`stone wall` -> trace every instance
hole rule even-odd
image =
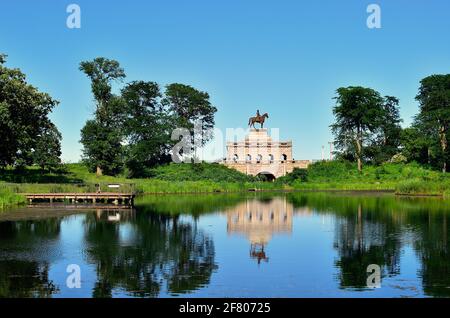
[[[308,160],[293,160],[289,161],[280,161],[271,163],[267,162],[255,163],[257,162],[223,162],[223,164],[230,168],[232,168],[246,174],[255,176],[259,174],[272,174],[277,178],[285,175],[288,173],[292,172],[294,168],[306,169],[311,162]]]
[[[222,163],[229,167],[237,170],[248,175],[271,174],[276,178],[283,176],[297,168],[306,169],[311,162],[308,160],[294,160],[292,157],[292,141],[273,141],[271,137],[267,135],[267,129],[251,129],[244,141],[227,143],[227,157]]]

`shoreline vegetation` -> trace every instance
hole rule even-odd
[[[450,197],[450,177],[440,172],[425,168],[418,164],[412,163],[388,163],[377,166],[366,166],[362,173],[358,173],[354,163],[336,160],[316,162],[306,170],[296,169],[291,173],[272,182],[264,181],[256,177],[248,176],[219,164],[209,163],[185,164],[171,164],[155,168],[147,172],[152,177],[135,179],[130,179],[123,176],[97,176],[82,164],[64,164],[58,173],[42,173],[38,167],[31,167],[20,169],[3,169],[0,173],[0,208],[15,206],[26,203],[24,193],[87,192],[95,192],[99,183],[102,191],[108,191],[107,184],[121,184],[120,192],[133,192],[144,195],[159,194],[188,194],[211,193],[226,193],[256,191],[374,191],[392,192],[397,195],[418,196],[431,196]]]
[[[24,203],[24,193],[81,192],[96,192],[99,184],[102,192],[108,191],[108,183],[121,183],[120,192],[132,191],[138,194],[180,193],[201,193],[284,190],[289,191],[392,191],[399,195],[450,196],[450,177],[446,174],[450,156],[450,110],[450,74],[435,74],[422,78],[416,98],[420,108],[412,124],[404,129],[401,125],[400,100],[394,96],[386,96],[372,88],[359,86],[338,87],[335,93],[332,111],[335,120],[330,126],[333,137],[333,160],[316,162],[305,170],[297,169],[273,182],[267,182],[263,176],[252,177],[216,163],[195,163],[173,164],[172,155],[195,162],[197,150],[212,140],[217,106],[212,104],[209,93],[188,84],[174,83],[163,86],[154,81],[135,80],[125,83],[126,73],[118,61],[102,57],[80,62],[79,69],[90,80],[94,111],[81,130],[82,164],[61,164],[61,141],[63,136],[49,116],[59,102],[27,82],[25,74],[19,69],[6,66],[7,55],[0,53],[0,102],[2,109],[0,122],[0,175],[0,208]],[[178,137],[186,138],[188,147],[176,148]],[[173,140],[172,135],[176,128],[183,128],[184,133]]]

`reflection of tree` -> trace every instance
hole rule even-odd
[[[367,274],[366,269],[371,264],[376,264],[385,269],[388,275],[392,275],[399,274],[399,267],[401,247],[401,242],[398,235],[399,230],[391,220],[377,217],[376,212],[364,211],[363,204],[359,203],[353,215],[352,214],[336,218],[335,247],[338,250],[339,258],[335,264],[340,268],[341,273],[340,278],[340,283],[342,287],[349,287],[364,288],[367,284]]]
[[[152,297],[158,296],[165,282],[168,292],[176,294],[189,292],[209,283],[210,276],[216,267],[214,260],[214,247],[212,239],[193,224],[179,221],[178,217],[174,218],[138,210],[132,223],[109,223],[96,220],[94,215],[88,215],[86,221],[86,235],[88,258],[97,265],[98,280],[93,292],[93,297],[111,297],[113,289],[120,288],[135,296],[143,297],[147,296]],[[127,231],[125,237],[120,234],[120,230]]]
[[[187,195],[158,195],[146,196],[136,199],[136,205],[139,209],[143,209],[162,214],[176,215],[187,214],[196,217],[203,214],[213,213],[233,206],[240,202],[244,201],[247,198],[241,194],[232,194],[219,194]]]
[[[450,252],[449,247],[450,243],[448,235],[449,227],[446,211],[439,213],[428,212],[415,217],[417,222],[420,226],[418,230],[419,235],[415,241],[415,248],[422,261],[421,278],[422,276],[424,292],[428,295],[438,297],[450,297]]]
[[[41,263],[33,261],[11,260],[0,261],[0,297],[18,298],[29,297],[49,297],[58,290],[51,280],[49,282],[48,273],[49,267],[48,263]]]
[[[307,206],[314,209],[316,213],[333,213],[335,217],[335,241],[334,245],[338,252],[339,258],[336,262],[336,266],[340,269],[340,286],[345,287],[362,288],[366,287],[368,275],[366,271],[369,264],[377,264],[389,275],[399,274],[400,269],[399,265],[401,250],[401,215],[395,208],[395,204],[386,197],[338,196],[318,194],[318,195],[299,196],[293,195],[287,199],[297,207]]]
[[[49,280],[48,276],[49,264],[55,253],[47,244],[46,249],[41,248],[48,242],[57,238],[60,231],[60,225],[61,219],[57,218],[43,220],[33,221],[0,222],[0,267],[0,297],[49,297],[58,291],[57,287]]]
[[[448,235],[449,227],[447,216],[449,212],[448,201],[430,198],[400,198],[393,196],[348,196],[325,194],[301,195],[293,194],[288,196],[288,200],[293,203],[295,207],[307,206],[315,209],[315,213],[332,213],[336,218],[336,230],[335,245],[340,254],[337,264],[341,272],[341,286],[363,287],[366,283],[367,274],[365,270],[368,264],[377,264],[383,266],[386,272],[391,275],[399,272],[399,258],[402,245],[410,242],[412,237],[413,244],[422,266],[420,274],[425,294],[432,296],[450,296],[450,243]]]

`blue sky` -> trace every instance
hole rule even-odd
[[[175,82],[189,84],[210,94],[213,104],[217,106],[216,126],[224,130],[229,127],[245,127],[249,116],[253,115],[257,108],[270,114],[268,127],[280,128],[280,139],[293,139],[295,159],[316,159],[321,157],[321,147],[332,139],[329,127],[333,120],[332,112],[334,91],[339,87],[353,85],[369,86],[384,94],[400,97],[401,114],[407,126],[418,109],[415,97],[421,78],[436,73],[450,73],[449,11],[450,2],[446,0],[368,0],[329,0],[293,1],[238,0],[216,1],[209,0],[109,1],[2,0],[0,7],[0,51],[9,55],[7,66],[22,68],[31,83],[60,101],[52,116],[63,135],[63,160],[73,162],[80,160],[81,149],[79,132],[94,110],[89,81],[77,68],[80,61],[102,56],[118,60],[127,72],[126,81],[139,80],[152,80],[164,85]],[[81,29],[67,29],[66,24],[66,6],[76,2],[81,8]],[[367,7],[371,2],[381,6],[382,29],[370,29],[366,27]]]

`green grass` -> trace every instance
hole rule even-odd
[[[100,184],[102,191],[112,191],[106,186],[110,183],[121,183],[120,191],[125,192],[133,191],[139,193],[155,194],[176,193],[201,193],[224,192],[237,192],[246,191],[250,189],[267,190],[279,188],[279,185],[257,181],[257,179],[221,165],[204,163],[199,165],[183,164],[171,164],[150,170],[153,178],[129,179],[123,176],[102,176],[98,177],[81,164],[66,164],[64,171],[61,175],[49,174],[42,174],[37,167],[32,167],[19,171],[8,169],[0,172],[0,186],[4,189],[8,189],[9,193],[19,194],[30,193],[81,192],[96,192],[96,184]],[[6,201],[7,194],[0,193],[0,196],[4,196]],[[54,183],[49,183],[50,179]]]
[[[0,209],[4,209],[3,208],[21,204],[25,202],[25,198],[23,196],[19,195],[16,193],[11,189],[10,188],[1,186],[0,189]]]
[[[0,171],[0,207],[18,204],[24,200],[20,193],[84,192],[92,192],[96,190],[96,184],[100,184],[103,191],[108,191],[107,183],[117,183],[122,184],[120,190],[124,192],[132,191],[149,194],[184,193],[241,192],[251,189],[264,190],[381,190],[394,191],[398,194],[411,195],[441,195],[450,197],[450,177],[446,174],[428,169],[414,163],[406,164],[384,164],[380,166],[364,166],[362,174],[357,171],[355,163],[333,161],[331,162],[319,162],[312,165],[305,171],[298,171],[278,179],[272,183],[259,181],[254,177],[248,176],[219,164],[171,164],[148,170],[150,178],[128,179],[124,176],[102,176],[98,177],[81,164],[68,164],[64,166],[63,172],[56,174],[42,174],[37,167],[32,167],[19,171],[8,169]]]
[[[304,182],[299,179],[291,179],[290,175],[277,179],[276,183],[287,184],[297,190],[381,190],[394,191],[398,194],[411,195],[441,195],[450,194],[450,175],[428,169],[421,166],[415,163],[403,164],[396,164],[388,163],[377,166],[365,165],[361,174],[358,171],[355,163],[333,161],[331,162],[319,162],[312,165],[308,168]]]

